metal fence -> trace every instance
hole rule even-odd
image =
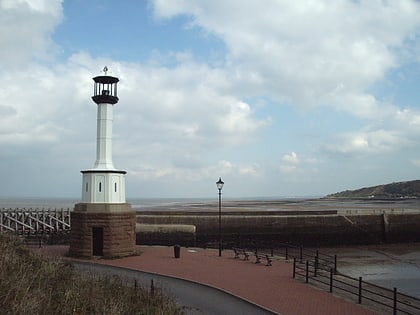
[[[279,244],[281,245],[274,250],[273,254],[279,256],[284,256],[286,260],[292,259],[296,258],[298,261],[302,262],[306,260],[311,260],[315,261],[320,268],[328,271],[332,268],[335,274],[337,271],[337,255],[332,255],[323,253],[318,250],[309,249],[302,246],[296,246],[288,244]]]
[[[420,299],[398,292],[397,288],[389,289],[363,280],[362,277],[354,278],[337,272],[336,267],[335,269],[328,264],[324,264],[323,261],[315,259],[311,260],[303,260],[298,257],[293,257],[293,278],[300,277],[305,279],[305,283],[315,282],[329,289],[329,293],[340,291],[355,299],[360,304],[367,302],[374,305],[379,306],[392,312],[392,314],[420,314]]]
[[[320,252],[319,250],[309,249],[302,246],[297,246],[282,243],[276,244],[275,248],[261,248],[251,247],[250,253],[262,252],[269,253],[273,259],[283,259],[288,260],[293,259],[293,278],[299,277],[307,283],[313,283],[327,290],[331,293],[335,293],[346,296],[349,300],[353,299],[359,304],[369,305],[373,308],[379,308],[392,314],[407,314],[411,315],[420,314],[420,299],[398,292],[397,288],[389,289],[363,280],[362,277],[356,278],[338,272],[337,267],[337,255],[332,255]]]

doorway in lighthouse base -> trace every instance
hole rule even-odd
[[[92,227],[93,255],[94,256],[103,256],[103,245],[104,241],[103,228],[101,227]]]

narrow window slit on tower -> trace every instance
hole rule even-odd
[[[102,184],[100,181],[99,186],[99,192],[101,192],[101,187],[102,189],[101,185],[102,187],[101,183]]]
[[[114,183],[114,189],[116,193],[117,191],[117,183]]]

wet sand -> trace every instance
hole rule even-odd
[[[403,244],[388,244],[357,246],[341,247],[321,248],[320,251],[324,253],[337,254],[338,258],[338,270],[342,273],[357,278],[361,276],[363,280],[391,289],[395,287],[401,292],[416,297],[420,299],[420,243],[407,243]]]
[[[309,211],[332,210],[415,210],[420,211],[420,199],[338,199],[332,198],[306,199],[291,198],[287,199],[274,199],[226,200],[222,200],[222,211],[295,211],[302,210]],[[133,203],[133,209],[140,211],[218,211],[218,200],[208,201],[199,200],[197,201],[185,201],[147,205],[141,205]]]

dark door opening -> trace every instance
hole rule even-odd
[[[92,227],[93,245],[93,256],[103,256],[103,228],[99,227]]]

